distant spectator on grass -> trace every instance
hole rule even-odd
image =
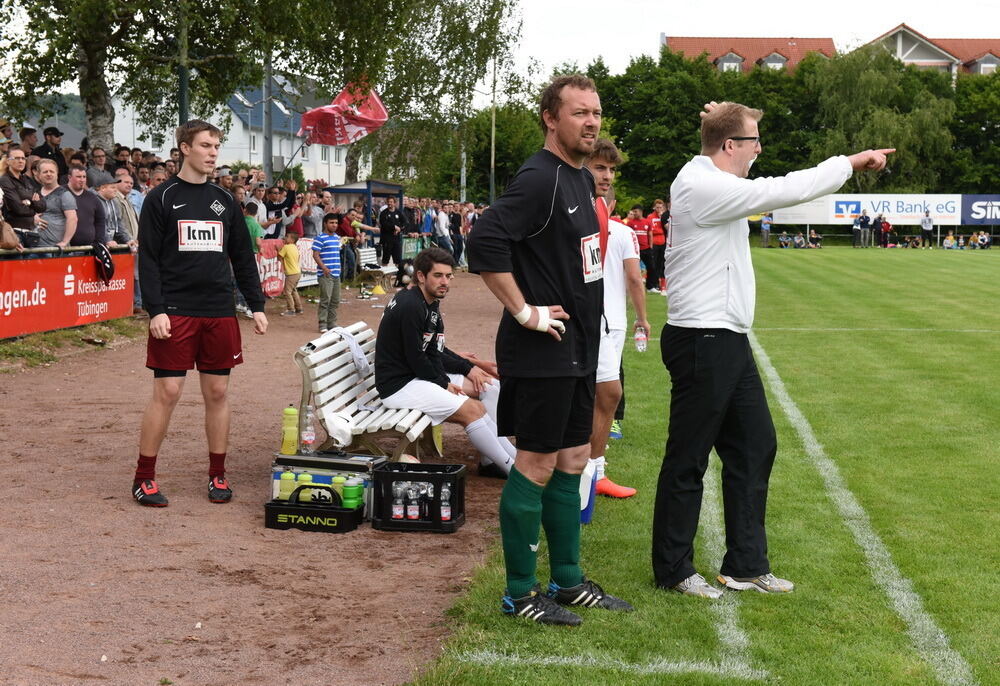
[[[951,250],[956,248],[956,243],[954,235],[952,230],[949,230],[946,236],[942,242],[942,248],[947,250]]]
[[[822,248],[822,236],[818,235],[814,229],[810,229],[809,236],[809,248]]]
[[[77,227],[77,205],[75,197],[66,187],[58,184],[58,167],[53,159],[41,159],[37,165],[37,175],[42,187],[39,193],[46,207],[40,219],[40,247],[57,247],[64,248],[69,245]]]
[[[989,249],[991,246],[991,238],[989,234],[985,231],[980,231],[977,239],[979,246],[981,250]]]
[[[929,211],[925,211],[925,215],[921,218],[920,223],[922,235],[922,247],[925,249],[929,247],[933,248],[933,234],[934,220],[930,216]]]
[[[761,222],[761,247],[765,248],[769,247],[769,238],[773,221],[772,213],[764,213],[761,217],[760,224]]]
[[[793,247],[796,249],[803,249],[807,248],[806,242],[802,232],[798,232],[793,240]]]
[[[26,155],[18,146],[8,150],[6,170],[0,178],[0,191],[2,191],[4,214],[11,226],[16,229],[27,230],[34,230],[35,214],[45,212],[46,206],[38,192],[34,182],[26,173]]]
[[[779,248],[789,248],[791,244],[791,239],[788,235],[784,230],[779,236]]]
[[[860,232],[861,230],[860,241],[860,247],[865,248],[869,247],[871,239],[871,217],[868,216],[867,210],[863,210],[859,218]]]

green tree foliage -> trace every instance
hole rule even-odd
[[[901,192],[925,192],[939,188],[941,162],[949,158],[952,145],[952,136],[948,128],[954,114],[954,105],[947,74],[919,70],[904,65],[878,46],[867,46],[834,58],[823,68],[817,69],[807,82],[810,89],[818,94],[818,111],[815,124],[818,134],[812,147],[812,161],[817,162],[832,155],[850,153],[870,148],[898,148],[891,160],[891,174],[865,173],[854,174],[847,187],[856,192],[888,191]]]
[[[988,76],[968,75],[959,77],[955,91],[956,114],[952,126],[955,148],[955,153],[951,169],[950,188],[953,192],[970,193],[987,193],[996,192],[997,180],[1000,176],[1000,72]]]
[[[629,160],[620,170],[617,188],[620,197],[638,198],[645,206],[668,193],[670,184],[683,164],[700,152],[699,113],[706,101],[734,100],[765,111],[760,125],[763,153],[754,168],[754,175],[778,176],[814,164],[832,155],[853,153],[867,148],[896,147],[900,150],[891,158],[890,173],[855,174],[848,188],[857,192],[955,192],[954,182],[964,188],[981,188],[987,178],[996,178],[997,167],[971,160],[1000,160],[996,144],[1000,105],[1000,77],[961,77],[955,91],[947,74],[906,67],[879,48],[869,47],[829,59],[816,55],[806,57],[793,71],[756,68],[747,73],[722,73],[702,55],[692,60],[664,48],[658,60],[639,56],[619,75],[611,75],[601,59],[588,66],[587,74],[596,81],[612,136]]]
[[[0,82],[0,100],[14,116],[45,107],[40,96],[55,91],[66,80],[77,79],[88,117],[88,131],[95,143],[110,144],[114,114],[110,107],[110,94],[115,91],[134,107],[152,132],[168,128],[177,118],[178,68],[189,68],[192,112],[203,116],[219,109],[240,86],[262,83],[265,56],[273,57],[274,73],[296,83],[308,76],[316,91],[303,94],[305,100],[328,102],[348,83],[377,88],[391,115],[405,119],[457,120],[455,113],[467,112],[471,87],[483,77],[489,60],[496,57],[504,65],[521,26],[514,19],[515,0],[361,0],[354,2],[256,0],[250,3],[220,3],[203,0],[176,0],[164,4],[141,0],[0,0],[0,24],[25,26],[15,41],[6,36],[0,49],[6,49],[13,77]]]

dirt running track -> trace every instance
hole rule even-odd
[[[277,301],[268,303],[270,330],[265,337],[252,335],[251,322],[241,318],[246,362],[232,376],[233,425],[227,468],[236,496],[230,505],[211,505],[206,498],[207,450],[202,426],[203,409],[194,374],[190,377],[159,458],[157,478],[171,502],[167,509],[140,508],[128,493],[136,460],[139,420],[151,388],[151,373],[144,368],[145,340],[71,356],[48,367],[0,375],[0,508],[0,683],[7,685],[97,684],[154,685],[167,678],[175,684],[278,684],[362,686],[405,682],[437,655],[449,629],[444,612],[463,589],[496,532],[496,508],[502,481],[476,478],[471,448],[462,432],[445,428],[446,459],[471,467],[466,525],[454,535],[379,533],[366,524],[346,535],[267,530],[262,526],[271,457],[279,442],[281,409],[299,398],[300,381],[291,352],[316,335],[315,304],[302,317],[279,317]],[[460,273],[443,305],[450,348],[492,358],[498,306],[477,277]],[[376,326],[382,312],[347,290],[339,321],[345,324],[362,319]]]

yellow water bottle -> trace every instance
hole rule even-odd
[[[282,431],[282,439],[280,453],[288,455],[293,455],[297,453],[298,443],[298,411],[292,404],[283,410]]]
[[[312,474],[305,472],[298,475],[296,486],[308,486],[312,485],[313,479]],[[311,488],[305,488],[299,492],[298,502],[312,502],[312,498],[313,492]]]
[[[294,472],[290,471],[281,472],[279,486],[278,500],[288,500],[291,494],[294,490],[296,486],[296,476]]]

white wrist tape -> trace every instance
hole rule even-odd
[[[547,332],[550,326],[562,335],[566,331],[564,323],[560,320],[550,318],[548,306],[534,306],[538,313],[538,320],[533,329],[540,332]],[[515,316],[515,320],[521,325],[524,326],[530,318],[532,306],[525,304],[524,308]]]

